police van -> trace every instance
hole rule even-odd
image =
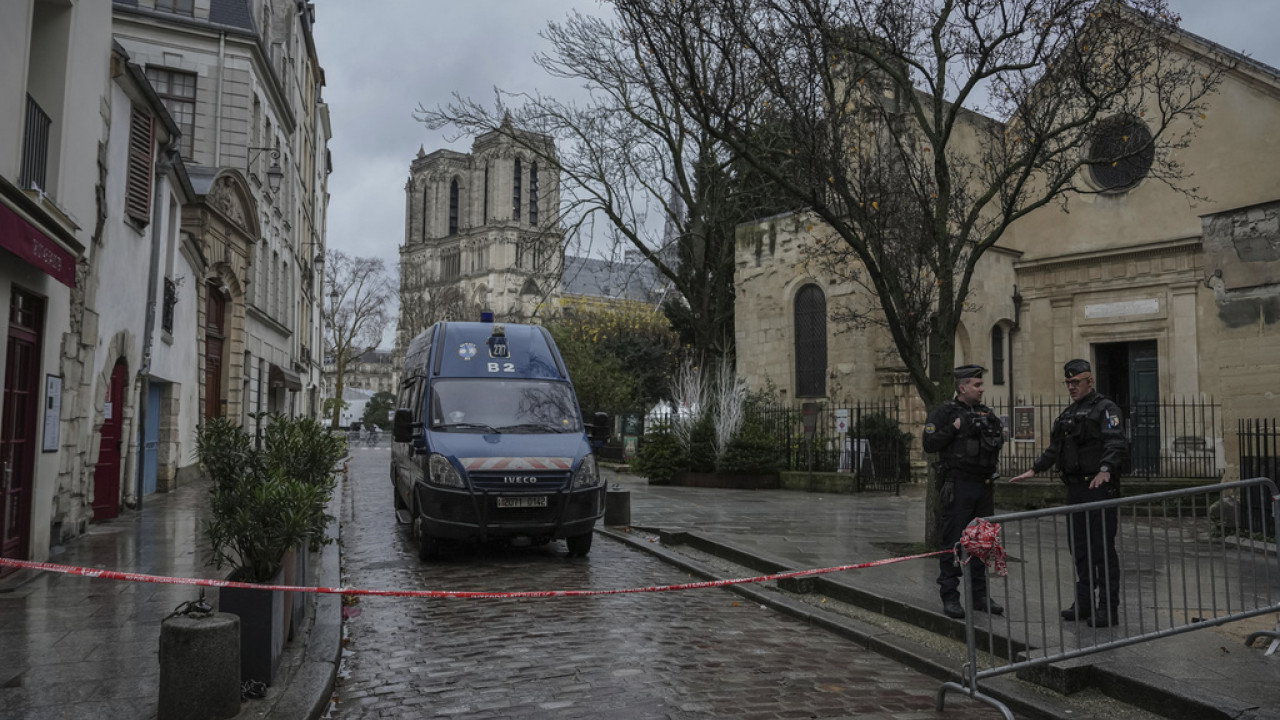
[[[397,518],[411,526],[422,560],[435,559],[445,544],[467,541],[504,541],[516,544],[541,544],[564,538],[571,555],[585,556],[590,551],[595,523],[604,513],[605,491],[570,378],[550,333],[540,325],[494,324],[487,312],[482,322],[439,322],[412,340],[407,350],[394,416],[391,473]],[[607,433],[607,416],[596,414],[592,432]]]

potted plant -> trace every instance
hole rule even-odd
[[[341,443],[312,420],[272,417],[259,447],[244,429],[222,418],[211,420],[198,431],[196,449],[199,460],[210,478],[210,514],[204,529],[212,550],[211,565],[233,568],[228,579],[249,583],[285,584],[285,565],[297,563],[288,554],[299,547],[304,554],[310,542],[322,541],[329,518],[324,511],[336,483],[333,467],[342,454]],[[222,587],[219,594],[219,609],[241,615],[241,678],[270,684],[281,654],[288,627],[284,593]]]

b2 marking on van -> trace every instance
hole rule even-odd
[[[514,363],[506,362],[508,363],[501,363],[491,362],[487,364],[488,366],[488,371],[492,373],[500,372],[511,373],[515,373],[515,368]]]

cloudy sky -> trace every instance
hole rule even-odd
[[[562,81],[557,86],[530,58],[547,48],[539,34],[549,20],[562,21],[574,7],[585,13],[601,12],[597,0],[313,0],[316,6],[316,44],[327,77],[323,95],[330,106],[333,134],[330,146],[335,171],[330,180],[331,202],[327,236],[330,246],[350,254],[381,257],[393,268],[404,233],[404,187],[410,163],[421,146],[428,152],[445,146],[467,152],[471,139],[449,142],[441,132],[431,131],[413,119],[414,108],[448,102],[453,92],[492,104],[494,86],[508,90],[537,90],[560,97],[570,96],[577,88]],[[1280,1],[1267,0],[1170,0],[1185,29],[1280,68],[1280,44],[1273,39],[1280,22]]]

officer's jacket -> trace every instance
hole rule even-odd
[[[1065,476],[1094,476],[1105,465],[1114,475],[1128,465],[1128,442],[1125,436],[1120,410],[1114,402],[1093,390],[1067,407],[1055,421],[1051,431],[1050,443],[1032,466],[1037,473],[1056,465]]]
[[[939,459],[945,471],[955,471],[986,479],[996,471],[998,464],[998,455],[1004,441],[1003,427],[999,418],[986,406],[981,404],[971,407],[953,399],[937,408],[930,414],[922,435],[922,446],[925,451],[939,453]],[[956,428],[954,422],[957,417],[961,420],[960,428]]]

